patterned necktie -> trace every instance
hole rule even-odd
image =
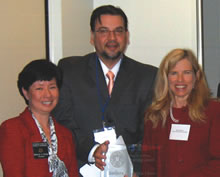
[[[109,81],[108,86],[109,96],[111,96],[112,88],[113,90],[114,80],[114,73],[110,71],[107,71],[109,72],[105,75],[108,77]]]

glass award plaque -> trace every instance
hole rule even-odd
[[[125,144],[115,144],[111,145],[110,143],[106,156],[107,156],[105,163],[106,161],[106,165],[104,170],[101,174],[101,177],[124,177],[125,175],[128,177],[132,177],[133,173],[133,165],[130,158]]]

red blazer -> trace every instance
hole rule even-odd
[[[48,160],[47,158],[43,159],[35,159],[33,155],[32,142],[43,142],[41,137],[37,126],[32,118],[30,111],[26,108],[24,112],[17,117],[8,120],[2,123],[0,127],[0,161],[2,166],[4,177],[51,177],[53,173],[49,173]],[[72,136],[71,132],[64,127],[60,125],[53,119],[55,125],[55,129],[58,141],[58,156],[65,164],[67,168],[69,173],[69,177],[79,177],[78,171],[75,151],[75,147]]]
[[[220,103],[215,101],[210,101],[205,111],[207,118],[205,123],[197,123],[193,122],[189,119],[187,107],[179,109],[177,108],[173,108],[173,114],[175,118],[180,120],[179,124],[191,124],[190,131],[188,141],[169,140],[169,136],[172,122],[170,116],[168,117],[165,128],[161,128],[161,125],[157,126],[157,128],[152,128],[152,124],[149,120],[145,125],[145,132],[142,149],[143,163],[142,170],[143,168],[144,177],[220,177]]]

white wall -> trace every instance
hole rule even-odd
[[[60,59],[66,57],[71,56],[84,55],[89,52],[93,51],[93,47],[89,44],[90,38],[90,31],[89,22],[91,13],[93,9],[93,1],[89,0],[54,0],[49,2],[49,22],[50,34],[49,32],[50,38],[50,60],[57,64]]]
[[[24,109],[25,103],[23,99],[19,94],[17,87],[17,78],[18,74],[26,64],[30,61],[34,59],[41,58],[45,58],[45,35],[44,12],[44,1],[28,0],[20,0],[18,4],[13,0],[8,0],[6,1],[1,1],[0,10],[0,21],[1,25],[0,34],[0,88],[0,123],[4,120],[17,115]]]
[[[130,38],[130,45],[127,50],[126,54],[134,58],[135,59],[145,63],[150,63],[153,65],[158,66],[161,60],[167,52],[174,48],[181,47],[194,49],[192,50],[197,54],[196,33],[196,0],[165,0],[126,0],[126,4],[123,0],[94,0],[94,8],[101,5],[107,4],[111,4],[116,5],[120,7],[124,10],[128,17],[129,22]]]
[[[63,0],[62,3],[63,14],[62,19],[62,23],[63,29],[62,33],[63,43],[63,55],[64,57],[76,55],[84,55],[89,52],[93,51],[93,46],[90,45],[90,29],[89,22],[91,13],[93,9],[93,2],[90,0]]]

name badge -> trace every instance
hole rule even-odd
[[[173,124],[172,123],[171,128],[169,139],[172,140],[188,141],[189,134],[190,130],[190,125],[186,124]]]
[[[48,158],[49,154],[48,153],[48,146],[46,142],[36,142],[32,143],[32,144],[34,156],[35,159],[39,159]]]
[[[111,142],[109,143],[114,143],[116,140],[116,135],[114,127],[105,127],[102,129],[95,130],[93,131],[94,135],[95,141],[101,144],[108,140],[109,141]]]

